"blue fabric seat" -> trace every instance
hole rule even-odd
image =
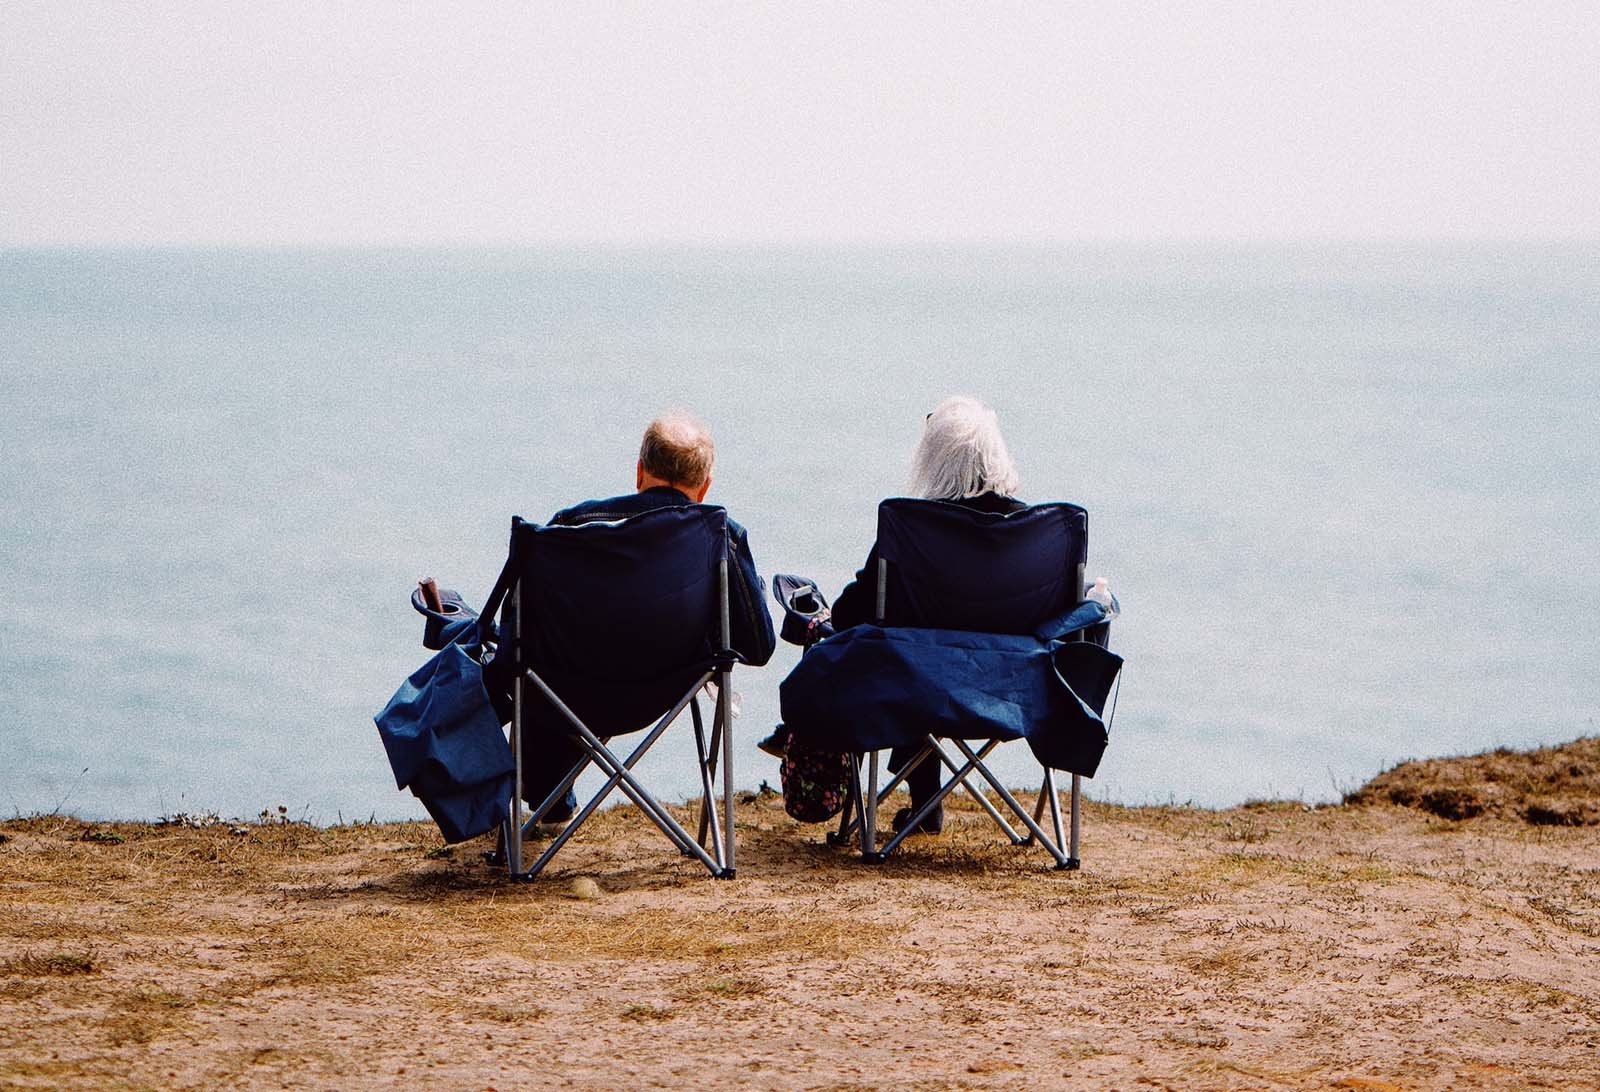
[[[517,787],[506,832],[507,863],[512,874],[529,879],[538,874],[612,792],[620,790],[634,802],[682,853],[700,860],[715,876],[732,876],[735,865],[732,814],[732,755],[729,674],[740,656],[730,648],[728,532],[722,507],[694,504],[656,509],[613,522],[551,527],[514,519],[505,583],[508,588],[492,672],[509,680],[513,692],[512,743]],[[531,867],[523,868],[521,801],[525,764],[555,737],[573,746],[557,749],[580,757],[545,799],[532,805],[530,823],[542,818],[592,762],[607,779]],[[687,706],[692,712],[703,792],[699,836],[691,836],[638,780],[631,769]],[[717,684],[717,707],[708,741],[697,695],[708,680]],[[649,729],[625,758],[612,751],[608,740]],[[722,782],[720,809],[713,787],[720,746]]]
[[[1062,868],[1077,868],[1082,777],[1095,774],[1109,737],[1103,716],[1123,661],[1106,647],[1110,627],[1103,607],[1083,598],[1088,514],[1079,506],[1063,503],[1039,504],[1007,514],[978,512],[954,503],[898,498],[880,504],[877,539],[876,624],[844,629],[811,648],[780,688],[783,718],[795,742],[867,755],[868,785],[862,787],[858,761],[853,813],[847,809],[836,840],[858,832],[864,858],[877,861],[900,846],[904,833],[876,849],[876,808],[919,762],[939,762],[952,775],[907,829],[958,787],[971,793],[1014,841],[1042,843]],[[1024,738],[1044,769],[1044,782],[1031,816],[982,761],[996,745]],[[877,787],[879,750],[920,745],[920,751],[881,792]],[[1072,774],[1072,838],[1063,834],[1054,775],[1057,770]],[[986,781],[1004,806],[1030,833],[1024,838],[970,778],[975,774]],[[1039,824],[1048,803],[1055,838]],[[952,756],[940,743],[951,742],[959,756]]]

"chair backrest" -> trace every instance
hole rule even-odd
[[[512,556],[522,635],[509,635],[522,658],[597,734],[613,734],[643,727],[675,703],[724,646],[725,582],[721,571],[728,559],[725,510],[712,505],[687,505],[652,510],[620,521],[549,527],[515,519],[512,534]]]
[[[1065,502],[1038,504],[1007,514],[984,513],[953,502],[893,497],[879,505],[877,549],[880,562],[879,585],[880,621],[887,625],[1023,634],[1081,599],[1087,551],[1087,510]]]

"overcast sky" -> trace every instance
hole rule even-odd
[[[0,0],[0,243],[875,242],[966,240],[1600,238],[1600,3],[1342,2],[874,5],[742,4],[362,4],[307,0],[125,4]]]

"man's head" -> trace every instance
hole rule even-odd
[[[715,446],[707,429],[689,414],[669,411],[650,422],[642,440],[636,474],[636,489],[642,490],[658,486],[672,486],[697,503],[703,500],[710,486],[715,455]]]

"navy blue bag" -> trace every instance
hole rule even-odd
[[[374,718],[400,790],[409,788],[433,817],[447,842],[457,843],[494,829],[505,820],[513,791],[514,765],[512,753],[484,683],[483,669],[476,657],[477,618],[467,618],[446,627],[441,634],[445,647],[401,684],[383,711]]]

